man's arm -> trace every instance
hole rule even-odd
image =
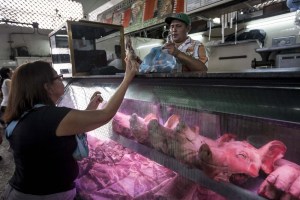
[[[182,52],[177,49],[177,52],[175,51],[177,54],[173,55],[177,58],[186,66],[191,70],[189,71],[202,71],[206,72],[207,70],[207,68],[205,64],[207,62],[208,58],[206,57],[206,53],[203,45],[200,45],[199,48],[199,58],[201,59],[197,59],[191,56],[187,55],[183,52]]]
[[[198,50],[199,58],[200,59],[197,59],[182,52],[176,48],[174,43],[166,43],[163,48],[166,49],[168,49],[168,53],[174,56],[179,59],[179,60],[183,65],[188,67],[190,70],[191,71],[201,71],[206,72],[207,70],[207,68],[205,64],[207,62],[208,58],[207,58],[205,49],[203,45],[200,45]]]

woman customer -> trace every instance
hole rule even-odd
[[[2,99],[1,103],[0,116],[0,126],[1,132],[0,134],[3,132],[3,128],[5,128],[5,124],[2,118],[2,116],[4,112],[7,105],[8,100],[8,96],[10,88],[10,84],[11,80],[10,80],[13,73],[12,69],[11,69],[7,67],[2,67],[0,70],[0,79],[1,93]],[[0,135],[0,139],[0,145],[2,142],[2,135]],[[2,156],[0,156],[0,160],[2,160]]]
[[[12,69],[11,69],[7,67],[2,67],[0,70],[1,81],[0,81],[2,97],[1,108],[1,116],[2,116],[6,108],[8,101],[9,89],[10,91],[11,78],[13,73]],[[2,120],[1,118],[1,122],[2,124]]]
[[[72,155],[77,146],[75,135],[81,133],[90,131],[99,127],[105,124],[111,120],[117,111],[124,97],[126,91],[130,83],[134,77],[138,69],[138,65],[133,66],[126,59],[126,70],[123,80],[111,98],[103,109],[97,110],[98,105],[103,101],[100,92],[95,92],[86,110],[78,110],[65,107],[56,107],[55,105],[58,100],[64,93],[64,85],[62,81],[62,76],[57,74],[48,62],[39,61],[25,64],[17,68],[12,78],[10,95],[4,118],[5,122],[9,122],[20,119],[23,113],[29,111],[18,123],[14,129],[12,135],[8,137],[9,142],[14,153],[15,171],[4,192],[2,199],[9,200],[29,199],[34,200],[44,199],[51,200],[73,200],[76,194],[74,181],[78,174],[78,167],[77,162]],[[42,104],[45,106],[37,107],[38,104]]]

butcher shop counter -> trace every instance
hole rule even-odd
[[[265,199],[256,193],[267,176],[267,172],[261,170],[257,173],[251,173],[244,169],[237,171],[222,170],[224,163],[217,160],[214,164],[216,168],[224,173],[228,173],[236,176],[227,177],[228,181],[215,180],[203,172],[203,168],[181,156],[159,144],[165,139],[160,137],[148,141],[145,135],[139,134],[144,133],[144,129],[135,130],[146,124],[147,134],[157,132],[157,130],[170,130],[172,125],[180,122],[170,133],[178,133],[179,127],[187,127],[201,136],[210,147],[224,138],[228,138],[228,134],[236,136],[234,141],[245,141],[256,148],[247,152],[243,146],[243,152],[252,153],[265,145],[278,141],[285,146],[283,160],[300,165],[299,155],[300,149],[297,144],[300,139],[300,110],[299,106],[300,98],[300,72],[280,72],[266,71],[262,73],[222,73],[160,74],[137,75],[129,87],[124,100],[115,118],[106,125],[91,132],[92,141],[99,140],[103,141],[110,140],[115,141],[125,147],[141,155],[206,188],[227,199]],[[59,105],[81,109],[85,109],[90,97],[98,89],[106,102],[112,95],[124,77],[120,74],[115,76],[79,77],[66,80],[66,92]],[[92,163],[97,159],[96,146],[92,151]],[[238,165],[244,161],[233,160],[231,165]],[[148,115],[152,116],[152,125],[147,124]],[[187,149],[182,149],[187,143],[179,143],[179,147],[183,152]],[[84,194],[87,187],[82,185],[79,190]],[[87,176],[82,175],[78,183],[84,182]],[[263,162],[260,160],[250,159],[246,162]],[[133,122],[146,123],[136,127]],[[88,172],[83,167],[90,166],[82,163],[82,171]],[[131,199],[139,199],[136,195],[131,194]],[[89,142],[93,144],[103,144],[103,142]],[[229,153],[224,150],[224,158]],[[160,131],[162,136],[166,132]],[[169,139],[174,136],[165,136]],[[200,149],[197,153],[201,156]],[[150,189],[153,196],[154,190]],[[93,167],[90,171],[95,171]],[[99,195],[99,190],[95,194]]]

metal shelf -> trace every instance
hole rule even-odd
[[[277,47],[261,48],[256,49],[255,51],[261,55],[262,59],[262,61],[268,61],[269,57],[272,52],[277,52],[285,50],[298,49],[300,48],[300,44],[296,44],[296,45],[285,46]]]

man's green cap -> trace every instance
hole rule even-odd
[[[178,20],[181,21],[187,25],[191,25],[191,21],[188,15],[184,13],[176,13],[174,14],[173,14],[165,19],[165,22],[168,24],[172,24],[170,23],[174,20]]]

